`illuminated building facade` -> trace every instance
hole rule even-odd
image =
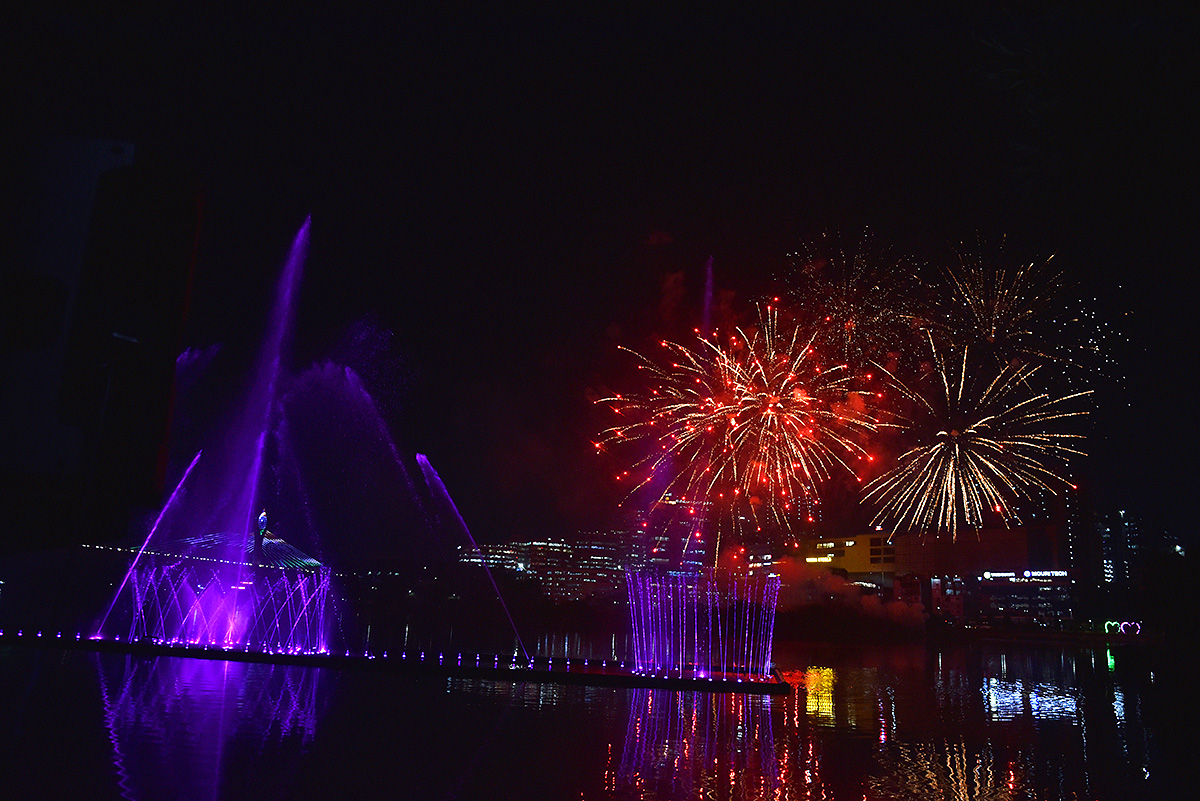
[[[743,559],[749,575],[769,575],[775,572],[777,562],[789,549],[777,546],[760,546],[740,549],[738,562]]]
[[[642,567],[646,559],[643,537],[636,531],[617,529],[581,532],[569,541],[562,539],[535,540],[497,545],[481,545],[478,551],[460,545],[458,561],[469,564],[485,564],[490,569],[507,569],[519,575],[540,581],[543,593],[555,602],[568,602],[625,591],[625,567]]]
[[[934,616],[953,619],[1065,620],[1073,618],[1077,600],[1075,576],[1063,563],[1057,527],[1049,524],[999,529],[986,529],[962,535],[954,542],[910,536],[896,536],[891,544],[894,574],[904,577],[905,592],[912,596],[914,581],[919,583],[922,601]]]
[[[821,539],[808,544],[802,555],[809,567],[828,569],[850,581],[877,587],[881,593],[911,604],[919,602],[934,616],[951,619],[978,618],[1057,620],[1072,619],[1077,603],[1075,574],[1062,565],[1057,527],[1049,524],[1002,529],[986,529],[960,536],[956,542],[900,535],[889,539],[883,530],[870,530],[854,536]],[[750,556],[752,568],[765,558]]]
[[[1088,609],[1093,617],[1106,618],[1121,616],[1142,604],[1142,596],[1148,588],[1156,583],[1163,567],[1172,562],[1164,557],[1182,557],[1186,552],[1178,537],[1154,525],[1151,520],[1129,510],[1111,506],[1101,507],[1098,503],[1096,509],[1087,518],[1090,525],[1092,559],[1089,565],[1090,569],[1083,577],[1090,595]]]
[[[1118,510],[1110,514],[1103,513],[1097,514],[1095,524],[1099,542],[1102,571],[1102,582],[1106,585],[1124,589],[1129,586],[1138,562],[1142,536],[1141,527],[1135,517],[1122,510]]]
[[[843,576],[849,580],[870,583],[882,588],[892,588],[895,572],[895,545],[889,542],[883,531],[869,531],[864,534],[847,537],[817,540],[809,545],[804,555],[804,561],[810,566],[826,568]]]
[[[1020,573],[1004,572],[995,573],[986,572],[979,577],[977,587],[979,615],[986,618],[1021,620],[1068,620],[1073,618],[1074,602],[1073,583],[1067,570],[1025,570]]]
[[[703,502],[690,502],[675,498],[669,492],[649,508],[638,514],[635,529],[644,533],[646,545],[646,564],[668,570],[698,571],[712,566],[712,554],[709,531],[711,522],[708,518],[709,505]]]
[[[957,576],[934,576],[929,578],[929,602],[928,607],[932,615],[943,618],[960,619],[965,616],[966,581],[962,578]]]

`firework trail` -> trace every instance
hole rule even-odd
[[[734,522],[742,511],[757,519],[764,513],[785,527],[798,497],[809,497],[836,471],[855,472],[852,462],[869,458],[857,438],[872,431],[875,425],[852,375],[844,365],[826,366],[814,346],[817,336],[789,323],[781,324],[777,307],[760,305],[758,326],[748,331],[740,327],[726,337],[700,335],[694,348],[663,340],[663,359],[655,360],[630,351],[648,375],[647,389],[639,394],[601,399],[629,422],[606,429],[596,447],[603,450],[617,443],[646,442],[651,452],[634,465],[634,472],[645,475],[630,494],[653,484],[660,504],[680,499],[708,511],[729,513]]]
[[[1041,491],[1055,492],[1070,485],[1061,472],[1070,457],[1084,455],[1077,445],[1084,436],[1054,430],[1063,421],[1087,414],[1071,405],[1091,393],[1089,390],[1056,397],[1031,389],[1040,366],[1013,362],[998,369],[984,359],[977,374],[968,361],[968,349],[963,347],[961,359],[946,359],[937,347],[932,334],[927,334],[933,354],[932,368],[922,392],[910,388],[885,371],[887,378],[914,410],[913,419],[882,423],[904,429],[917,442],[898,458],[898,464],[866,485],[863,501],[877,508],[872,525],[882,525],[894,534],[903,531],[957,537],[959,525],[981,529],[985,510],[996,512],[1006,525],[1017,518],[1013,503]]]

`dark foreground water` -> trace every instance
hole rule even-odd
[[[775,657],[794,690],[776,697],[419,678],[363,672],[0,647],[0,799],[150,799],[505,799],[1150,799],[1179,797],[1195,740],[1152,653],[1136,650],[981,645],[861,649],[777,643]]]

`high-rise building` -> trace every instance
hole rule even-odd
[[[1142,535],[1140,522],[1132,515],[1123,510],[1117,510],[1110,513],[1097,513],[1095,522],[1101,559],[1103,584],[1119,589],[1128,589],[1139,561]]]

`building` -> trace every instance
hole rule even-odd
[[[963,619],[966,615],[966,593],[967,581],[957,576],[935,576],[928,579],[929,590],[927,607],[932,615],[936,617],[955,619]]]
[[[804,561],[809,565],[823,567],[852,581],[873,585],[881,589],[891,590],[895,573],[895,547],[882,531],[869,531],[862,535],[818,540],[809,544],[805,552]]]
[[[623,592],[625,567],[641,567],[645,561],[644,541],[639,532],[623,529],[581,532],[568,541],[563,539],[550,539],[481,546],[478,551],[460,546],[458,561],[469,564],[485,564],[490,569],[502,569],[539,581],[546,596],[557,603],[581,600],[598,595]]]
[[[748,546],[740,549],[739,557],[744,559],[748,575],[770,575],[776,572],[778,563],[791,549],[777,545],[775,546]]]
[[[1140,561],[1143,528],[1135,517],[1124,510],[1117,510],[1110,513],[1098,513],[1095,518],[1095,526],[1099,547],[1102,570],[1102,582],[1106,585],[1124,590],[1129,587]]]
[[[994,619],[1060,621],[1072,619],[1074,615],[1075,598],[1070,573],[1066,570],[1025,570],[1020,573],[1008,572],[986,572],[977,578],[976,592],[979,617]]]
[[[670,570],[698,570],[712,565],[712,555],[709,532],[713,522],[709,519],[710,505],[703,502],[690,502],[667,493],[647,509],[638,514],[635,529],[643,532],[646,539],[646,564]]]
[[[904,535],[894,537],[891,544],[894,575],[905,577],[906,592],[912,594],[913,581],[919,584],[922,599],[934,616],[957,619],[1064,620],[1073,618],[1077,603],[1076,580],[1066,565],[1068,556],[1060,541],[1059,528],[1049,523],[963,532],[954,540]]]
[[[881,528],[848,537],[820,539],[807,545],[803,556],[807,565],[826,568],[846,579],[908,603],[921,602],[935,616],[956,619],[984,618],[1060,620],[1073,618],[1076,600],[1074,575],[1066,568],[1058,527],[1048,523],[964,532],[955,541],[901,534],[890,538]]]

